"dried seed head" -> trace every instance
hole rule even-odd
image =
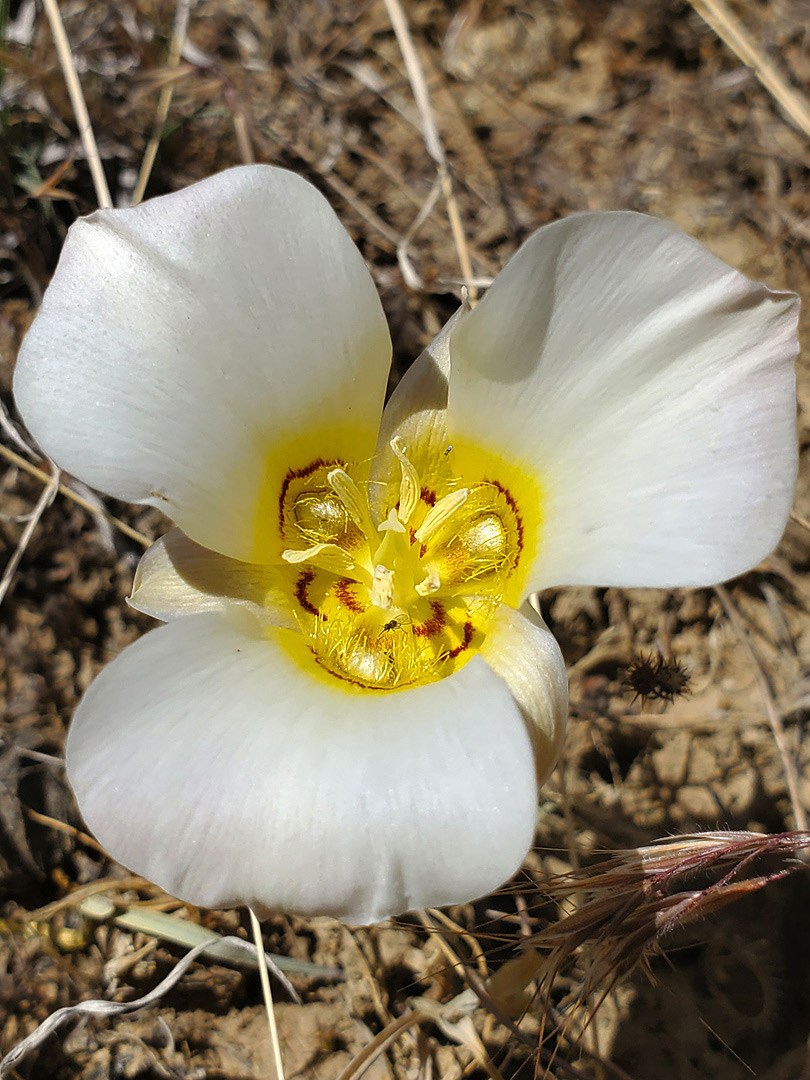
[[[633,692],[633,701],[640,697],[643,703],[649,700],[662,700],[670,703],[677,697],[687,694],[690,676],[681,662],[674,658],[666,659],[661,655],[638,653],[628,666],[623,686],[626,690]]]

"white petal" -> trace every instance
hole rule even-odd
[[[262,631],[258,622],[242,612],[237,619],[218,613],[190,616],[155,630],[124,651],[96,680],[77,709],[67,742],[67,772],[86,821],[114,857],[189,902],[209,907],[238,902],[310,914],[330,914],[355,923],[373,922],[410,908],[466,901],[499,885],[517,869],[533,839],[537,792],[531,744],[526,724],[504,682],[477,656],[453,676],[433,684],[390,694],[361,692],[319,670],[301,639],[285,630]]]
[[[390,340],[377,294],[362,258],[321,193],[295,174],[266,166],[239,167],[133,209],[100,211],[72,226],[55,275],[20,352],[14,385],[19,410],[41,447],[63,467],[93,486],[123,499],[158,506],[199,543],[236,558],[270,562],[279,488],[287,469],[304,467],[317,456],[361,460],[373,452],[390,361]]]
[[[276,626],[296,627],[289,599],[284,593],[277,568],[234,560],[205,548],[186,537],[179,529],[173,529],[153,544],[143,555],[136,571],[130,603],[136,609],[157,619],[167,621],[192,614],[225,610],[234,605],[243,606],[259,618]]]
[[[452,338],[448,424],[454,445],[466,439],[522,467],[543,491],[541,546],[528,578],[532,588],[564,584],[687,586],[712,583],[745,571],[766,555],[779,540],[791,503],[796,470],[794,360],[797,350],[795,297],[749,281],[671,225],[642,215],[621,212],[574,216],[539,230],[515,255],[476,308],[459,325]]]
[[[568,683],[564,660],[558,644],[541,617],[527,602],[519,612],[502,604],[482,646],[481,654],[495,673],[504,679],[530,725],[533,741],[538,784],[543,784],[556,763],[564,740],[568,711]]]

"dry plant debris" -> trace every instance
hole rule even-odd
[[[399,358],[413,357],[456,307],[462,279],[485,285],[525,235],[546,221],[583,209],[629,208],[670,218],[746,273],[808,296],[810,145],[790,116],[801,117],[810,68],[805,5],[799,0],[702,4],[645,0],[535,0],[521,8],[488,0],[449,5],[433,0],[403,5],[425,80],[471,266],[462,271],[420,113],[384,2],[196,0],[178,52],[176,32],[184,5],[66,0],[61,9],[113,203],[131,201],[149,140],[160,131],[146,194],[168,192],[226,166],[253,159],[294,168],[326,191],[362,247],[383,296]],[[287,1078],[386,1077],[644,1077],[792,1078],[808,1074],[807,879],[777,849],[751,878],[694,886],[694,892],[736,900],[662,940],[665,955],[613,985],[624,955],[637,957],[620,925],[604,972],[571,955],[518,1020],[485,1007],[486,979],[507,967],[527,941],[572,949],[571,918],[586,926],[596,904],[650,903],[626,881],[627,861],[594,871],[603,850],[662,852],[649,844],[664,834],[724,828],[772,835],[739,843],[779,848],[810,807],[806,721],[810,698],[810,476],[806,464],[810,385],[806,357],[798,368],[801,469],[793,520],[776,555],[726,590],[745,630],[745,642],[712,591],[558,590],[543,597],[544,611],[570,662],[572,721],[567,751],[541,810],[536,853],[504,893],[448,913],[449,926],[432,917],[366,931],[278,916],[264,926],[269,950],[346,971],[345,981],[292,976],[303,1003],[276,1006]],[[84,834],[58,763],[70,710],[97,670],[149,625],[124,604],[141,545],[164,528],[156,512],[100,504],[62,479],[90,508],[61,494],[40,511],[48,465],[18,443],[4,422],[0,542],[4,567],[20,551],[2,608],[0,674],[4,719],[0,749],[0,1053],[6,1053],[55,1010],[92,997],[127,1002],[152,990],[178,959],[172,947],[115,925],[90,923],[65,900],[73,890],[96,885],[130,906],[171,907],[169,899],[110,864]],[[11,418],[10,380],[16,349],[51,275],[68,223],[96,206],[95,192],[47,21],[31,0],[3,7],[0,172],[0,396]],[[131,1018],[79,1025],[25,1065],[31,1078],[261,1077],[270,1069],[258,980],[251,973],[207,963],[195,966],[156,1006]],[[670,657],[690,673],[690,695],[632,703],[621,681],[637,654]],[[711,7],[728,15],[755,50],[755,67],[746,66],[697,13]],[[185,916],[223,934],[248,935],[239,913],[186,911]],[[763,70],[788,96],[776,102]],[[795,766],[795,785],[787,783],[785,753]],[[685,903],[679,891],[658,900]]]

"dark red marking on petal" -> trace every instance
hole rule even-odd
[[[508,489],[497,481],[493,480],[485,480],[485,482],[490,484],[498,490],[502,495],[515,516],[518,550],[515,564],[516,566],[524,549],[524,528],[521,515],[518,509],[516,502]]]
[[[469,648],[472,643],[474,632],[473,624],[468,619],[464,626],[464,637],[462,643],[455,648],[449,651],[448,656],[453,659]]]
[[[431,615],[431,619],[424,623],[413,625],[413,632],[415,636],[424,637],[431,637],[439,633],[447,624],[447,619],[445,611],[440,601],[430,600]]]
[[[437,500],[436,492],[427,487],[422,487],[420,491],[420,498],[427,506],[432,507],[434,506]]]
[[[322,617],[326,622],[327,616],[322,615],[318,607],[311,602],[308,593],[308,589],[315,577],[315,571],[307,569],[301,572],[296,580],[294,590],[296,599],[303,610],[317,617]]]
[[[365,606],[352,594],[351,589],[357,584],[353,580],[346,578],[341,578],[335,584],[334,589],[334,593],[338,601],[345,607],[352,612],[360,614],[366,610]]]
[[[279,498],[279,529],[283,536],[285,521],[284,513],[287,494],[290,486],[295,480],[304,479],[322,468],[329,468],[342,467],[342,463],[335,459],[328,460],[321,458],[317,458],[306,466],[300,469],[289,469],[282,483]]]
[[[393,688],[385,687],[380,687],[368,684],[352,677],[346,674],[342,674],[323,664],[319,657],[315,657],[316,661],[322,669],[335,678],[341,681],[360,688],[365,691],[385,693],[389,692]]]

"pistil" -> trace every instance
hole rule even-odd
[[[379,570],[384,569],[391,575],[391,602],[400,607],[406,606],[414,588],[414,573],[418,556],[411,546],[409,534],[400,520],[396,511],[392,508],[387,519],[379,527],[378,531],[382,538],[379,545],[372,555],[375,579]],[[379,604],[372,594],[372,601],[387,610],[391,605]]]

